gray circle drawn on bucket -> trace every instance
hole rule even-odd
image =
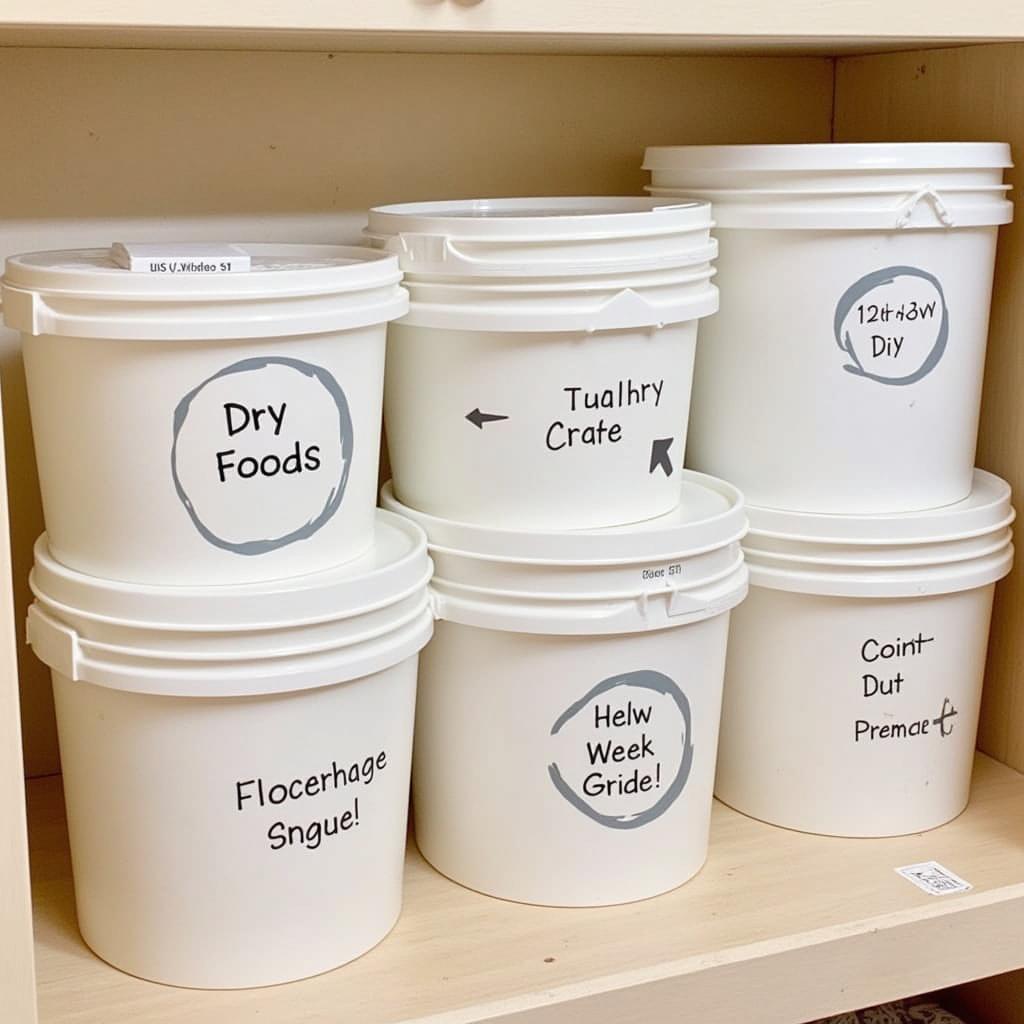
[[[672,678],[653,670],[636,670],[604,679],[560,715],[550,730],[551,737],[565,736],[574,724],[578,727],[564,758],[550,762],[547,773],[559,794],[571,805],[598,824],[613,829],[635,829],[651,823],[665,813],[684,790],[690,775],[694,755],[690,702]],[[602,809],[595,805],[599,800],[613,805]],[[592,717],[582,713],[592,707]],[[575,786],[570,778],[580,775]]]
[[[173,417],[173,441],[171,451],[171,471],[176,492],[199,533],[213,546],[244,556],[262,555],[312,536],[332,518],[342,503],[351,466],[353,446],[353,426],[346,394],[332,374],[322,367],[294,358],[269,356],[243,359],[216,372],[187,393],[176,406]],[[234,469],[241,480],[253,479],[258,472],[269,477],[309,476],[322,469],[332,469],[331,461],[338,463],[329,480],[314,489],[315,505],[309,515],[301,515],[301,501],[268,502],[267,511],[290,514],[294,508],[300,508],[301,522],[274,530],[260,530],[270,535],[238,539],[227,537],[224,529],[211,526],[198,506],[204,500],[191,493],[182,454],[183,432],[199,400],[210,388],[243,375],[281,369],[299,374],[301,381],[320,386],[313,392],[299,396],[297,417],[312,416],[318,402],[330,408],[337,418],[336,430],[316,439],[321,443],[303,448],[299,438],[286,456],[269,453],[258,459],[251,456],[239,458],[236,466],[225,457],[235,454],[234,448],[215,453],[204,472],[215,468],[220,485],[227,482],[226,469]],[[226,416],[228,438],[249,428],[278,436],[283,426],[291,396],[276,406],[273,402],[261,408],[218,399]],[[234,500],[223,506],[243,518],[247,508],[236,490]],[[254,464],[252,473],[242,473],[242,464],[248,461]],[[323,450],[328,441],[334,450],[332,458]],[[266,460],[271,460],[272,472],[265,472]],[[292,468],[285,468],[293,459]]]
[[[926,271],[911,266],[894,266],[875,271],[862,277],[843,294],[836,307],[833,332],[839,348],[853,361],[843,367],[848,373],[883,384],[899,386],[913,384],[931,373],[943,357],[949,337],[949,316],[943,289],[938,279]]]

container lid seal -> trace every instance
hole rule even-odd
[[[836,143],[764,145],[660,146],[647,148],[642,169],[654,171],[673,170],[768,171],[837,170],[861,171],[903,169],[913,170],[940,169],[1004,168],[1013,167],[1009,144],[993,142],[956,142],[930,143]]]
[[[197,246],[163,247],[176,271],[138,273],[121,265],[113,249],[57,250],[8,257],[3,280],[4,319],[8,326],[30,335],[49,334],[73,337],[151,340],[264,337],[340,330],[393,320],[407,311],[408,303],[396,257],[374,249],[347,246],[248,243],[232,246],[249,257],[249,270],[226,272],[205,269],[221,262],[196,255]]]
[[[911,513],[858,515],[805,513],[747,506],[752,541],[759,536],[824,544],[885,546],[912,543],[932,543],[986,534],[1007,527],[1013,520],[1010,486],[1003,479],[979,469],[974,472],[972,492],[964,500],[944,507]]]
[[[129,626],[146,626],[167,631],[186,630],[193,632],[253,631],[332,621],[357,616],[399,600],[402,595],[425,587],[432,572],[423,531],[412,521],[383,510],[377,510],[373,547],[362,557],[321,572],[267,582],[213,586],[154,586],[105,580],[74,571],[57,562],[50,553],[45,533],[35,544],[35,564],[30,577],[31,591],[40,602],[92,618]]]
[[[396,499],[391,481],[383,485],[382,506],[414,519],[426,532],[430,549],[460,552],[484,560],[567,566],[605,566],[666,558],[721,548],[742,539],[748,527],[741,493],[730,484],[703,474],[684,470],[680,506],[666,515],[627,526],[575,531],[536,531],[499,529],[440,518],[406,507]]]

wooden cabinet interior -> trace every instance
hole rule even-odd
[[[122,237],[356,240],[366,206],[391,201],[479,195],[637,193],[646,181],[638,166],[644,145],[662,143],[992,139],[1013,142],[1018,160],[1024,160],[1024,44],[1013,43],[861,56],[663,56],[201,51],[31,48],[0,48],[0,126],[8,151],[0,170],[0,256],[25,249],[107,244]],[[1005,476],[1024,496],[1024,356],[1017,340],[1024,323],[1024,222],[1002,229],[978,464]],[[979,745],[992,756],[1024,772],[1023,574],[1020,570],[999,586]],[[17,337],[0,330],[0,378],[4,395],[16,625],[24,622],[32,542],[43,527]],[[26,773],[43,776],[58,769],[47,672],[18,642]],[[948,965],[947,982],[959,981],[1015,965],[1012,956]],[[0,755],[16,756],[17,740],[5,737],[0,706]],[[849,970],[870,970],[872,952],[868,949]],[[628,1020],[630,1000],[621,994],[612,1005]],[[0,933],[17,925],[0,916]],[[7,42],[38,38],[6,35]],[[17,959],[0,970],[17,972]],[[9,656],[12,638],[0,637]]]

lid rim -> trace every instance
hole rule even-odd
[[[554,564],[573,565],[585,561],[606,565],[658,558],[667,550],[678,552],[684,531],[710,533],[715,540],[703,541],[698,546],[710,545],[710,549],[725,548],[748,529],[743,496],[733,485],[713,477],[689,470],[682,470],[683,488],[688,486],[713,493],[725,504],[720,510],[696,521],[666,522],[665,518],[684,505],[643,522],[617,527],[607,527],[584,530],[511,530],[446,519],[413,509],[396,498],[392,480],[386,481],[381,490],[382,506],[416,522],[426,532],[428,545],[449,547],[458,552],[471,552],[478,557],[507,554],[507,561],[523,563],[527,560],[547,558],[542,552],[554,550],[564,559],[566,551],[581,551],[588,556]],[[590,552],[595,549],[603,553],[598,560]],[[462,538],[457,548],[453,538]]]
[[[1001,142],[870,142],[751,145],[676,146],[652,146],[646,148],[642,170],[672,170],[676,169],[713,171],[800,170],[844,170],[859,171],[905,169],[1003,169],[1013,166],[1010,144]]]

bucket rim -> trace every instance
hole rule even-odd
[[[415,521],[426,532],[428,549],[454,552],[463,557],[514,564],[586,569],[595,566],[619,566],[677,557],[707,553],[737,543],[748,530],[743,495],[734,485],[707,475],[683,469],[682,499],[674,510],[635,524],[584,530],[521,530],[487,526],[430,515],[405,505],[395,496],[393,481],[387,481],[381,489],[381,506]],[[704,511],[694,518],[689,518],[686,509],[699,501]]]
[[[823,170],[865,172],[897,170],[1000,169],[1013,167],[1010,145],[1004,142],[864,142],[754,145],[652,146],[646,149],[642,168],[646,170],[729,171],[790,171]]]
[[[418,585],[425,586],[430,564],[425,533],[414,521],[379,508],[375,512],[373,545],[359,557],[319,572],[253,583],[196,586],[142,584],[94,577],[62,565],[50,550],[46,532],[36,540],[31,581],[34,595],[41,603],[62,607],[91,619],[138,629],[177,631],[189,630],[197,620],[204,623],[201,632],[243,632],[306,627],[329,621],[352,620],[399,601]]]
[[[2,284],[25,291],[93,297],[112,302],[151,298],[166,301],[227,301],[259,296],[269,300],[277,296],[318,295],[338,290],[348,292],[371,289],[397,283],[402,278],[395,255],[373,247],[311,243],[232,243],[254,258],[250,271],[218,274],[172,274],[131,272],[113,261],[111,250],[98,247],[31,251],[6,257]]]
[[[501,197],[402,203],[377,206],[368,210],[367,237],[390,239],[404,235],[449,238],[491,239],[498,242],[554,241],[575,238],[581,241],[669,233],[674,229],[685,232],[708,229],[712,226],[711,204],[700,199],[679,201],[657,197],[633,196],[589,196]]]
[[[750,524],[750,536],[791,541],[812,545],[907,545],[955,541],[1004,529],[1014,521],[1015,513],[1011,503],[1011,487],[1006,481],[992,473],[977,468],[973,471],[971,491],[964,499],[942,507],[910,512],[870,514],[819,513],[777,509],[748,504],[747,513]]]

